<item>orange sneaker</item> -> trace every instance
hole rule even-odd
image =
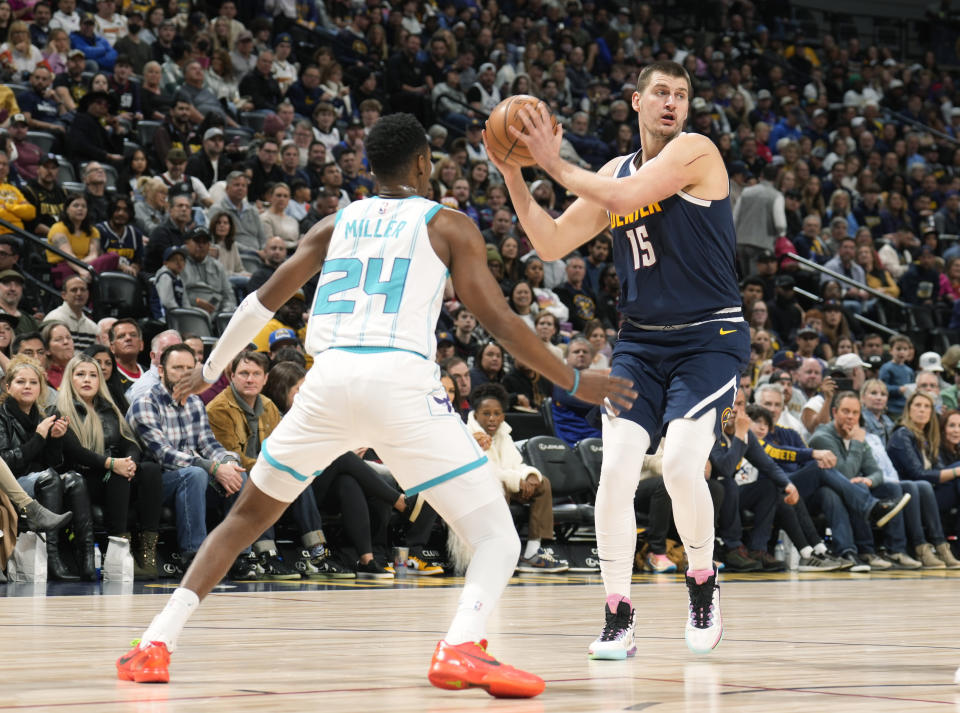
[[[528,698],[536,696],[544,690],[545,684],[540,677],[499,662],[486,652],[487,640],[477,642],[467,642],[457,645],[451,645],[444,641],[439,641],[433,656],[428,676],[431,683],[438,688],[456,690],[477,687],[483,688],[490,695],[500,698]]]
[[[151,642],[148,646],[141,648],[138,639],[132,642],[135,647],[116,660],[117,673],[120,680],[134,681],[138,683],[169,683],[169,668],[170,654],[165,644],[160,642]]]

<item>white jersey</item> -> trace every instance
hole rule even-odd
[[[396,349],[410,351],[432,360],[436,349],[435,328],[442,304],[443,292],[448,270],[434,252],[428,237],[427,225],[442,207],[439,203],[419,197],[388,199],[377,196],[352,203],[338,212],[310,314],[305,344],[307,352],[315,356],[331,348],[375,350]]]

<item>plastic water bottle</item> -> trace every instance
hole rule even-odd
[[[96,573],[96,577],[98,581],[101,579],[102,567],[102,557],[100,548],[98,543],[94,543],[94,560]]]
[[[778,539],[774,551],[773,555],[776,560],[783,562],[785,562],[785,548],[782,539]]]

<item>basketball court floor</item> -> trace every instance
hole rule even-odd
[[[535,700],[496,700],[479,690],[451,692],[431,688],[425,675],[432,651],[451,617],[461,580],[402,577],[391,583],[362,581],[332,586],[314,582],[221,584],[188,623],[172,662],[170,685],[140,685],[116,680],[113,662],[159,610],[175,584],[0,585],[0,639],[4,653],[0,671],[0,711],[35,711],[171,713],[183,711],[290,711],[424,713],[471,711],[505,713],[649,711],[653,713],[849,712],[960,711],[960,688],[952,683],[960,661],[960,572],[730,575],[721,578],[725,636],[718,649],[706,657],[688,653],[681,638],[687,603],[682,579],[674,575],[635,575],[634,600],[638,610],[637,657],[623,662],[591,662],[585,652],[601,625],[603,594],[598,576],[517,576],[490,623],[490,651],[497,657],[540,674],[548,681],[546,691]]]

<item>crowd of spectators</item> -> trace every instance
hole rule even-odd
[[[707,469],[717,510],[718,559],[735,569],[779,568],[774,534],[783,528],[798,549],[802,569],[960,566],[949,548],[958,533],[960,430],[957,396],[960,303],[960,94],[932,51],[908,60],[890,48],[820,33],[814,40],[766,3],[705,4],[681,25],[650,3],[538,2],[318,2],[67,0],[0,0],[0,220],[0,307],[0,358],[12,431],[0,455],[66,438],[14,474],[21,478],[46,469],[81,474],[69,482],[80,524],[91,522],[82,498],[109,509],[102,521],[110,534],[132,538],[139,570],[156,572],[157,501],[176,510],[177,540],[167,572],[181,571],[206,534],[207,495],[228,508],[266,436],[286,409],[310,360],[301,352],[307,293],[290,300],[212,392],[181,407],[171,402],[170,385],[205,351],[202,339],[169,328],[184,308],[207,314],[212,330],[245,294],[263,284],[316,222],[377,189],[364,155],[364,135],[384,112],[411,111],[424,125],[435,163],[429,197],[471,216],[487,243],[488,264],[508,304],[556,355],[579,369],[608,367],[618,325],[618,279],[606,230],[565,260],[543,261],[533,251],[481,140],[482,120],[503,97],[525,92],[543,99],[564,126],[563,157],[591,170],[640,147],[632,101],[638,69],[659,58],[682,62],[694,82],[687,129],[712,138],[728,166],[744,307],[753,343],[739,401]],[[552,386],[489,339],[450,287],[438,329],[437,354],[452,401],[501,470],[506,496],[532,505],[523,565],[531,571],[562,571],[566,565],[541,543],[552,536],[549,477],[513,459],[504,420],[510,412],[542,414],[545,428],[569,445],[599,434],[596,410]],[[392,513],[406,513],[414,569],[425,575],[443,571],[423,509],[407,502],[370,452],[343,456],[323,472],[330,475],[290,507],[288,523],[306,554],[285,562],[270,531],[236,562],[235,576],[389,576]],[[659,572],[678,565],[655,455],[636,501],[652,517],[644,566]],[[144,309],[94,323],[98,275],[114,272],[132,276],[144,288]],[[576,199],[533,167],[525,173],[536,201],[554,217]],[[328,502],[343,515],[343,546],[356,556],[332,558],[318,508]],[[83,424],[119,421],[102,442]],[[30,288],[36,278],[59,289],[62,303]],[[79,576],[89,576],[88,536],[82,531]],[[64,432],[53,415],[83,412]],[[87,400],[77,373],[100,381]],[[126,508],[136,509],[140,532],[130,534]],[[744,536],[741,510],[753,513],[753,530]],[[55,576],[72,576],[70,567],[53,558]],[[42,252],[20,230],[46,242]]]

